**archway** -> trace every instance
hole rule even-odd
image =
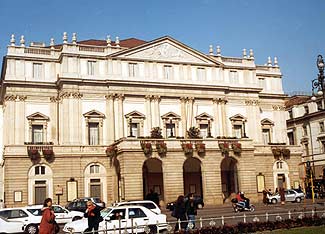
[[[164,200],[164,191],[163,180],[162,163],[159,159],[151,158],[145,161],[143,165],[142,172],[143,170],[143,198],[145,199],[147,194],[152,190],[158,194],[160,200]]]
[[[193,193],[202,197],[203,198],[202,180],[201,167],[201,162],[200,160],[196,158],[191,157],[187,159],[186,159],[183,165],[183,171],[184,191],[184,195],[186,195],[189,193]]]
[[[237,193],[239,189],[238,186],[238,181],[237,164],[237,160],[231,157],[226,157],[222,160],[221,165],[221,175],[222,191],[225,198],[229,197],[232,193]]]
[[[107,180],[106,169],[102,164],[98,163],[91,163],[85,167],[84,174],[84,186],[85,196],[88,197],[100,197],[103,201],[107,203]]]
[[[273,168],[274,186],[274,190],[277,188],[283,188],[288,189],[292,188],[290,186],[289,169],[288,165],[285,161],[279,160],[274,163]]]

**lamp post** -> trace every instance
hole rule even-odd
[[[173,131],[173,125],[172,118],[169,118],[170,134],[169,138],[170,136],[170,138],[174,137],[173,134],[174,136]]]
[[[133,137],[132,128],[132,118],[130,115],[129,120],[129,133],[130,131],[129,136],[129,137]]]
[[[314,101],[317,99],[316,96],[323,96],[323,103],[322,110],[324,110],[324,108],[325,102],[324,104],[325,96],[325,92],[324,71],[324,61],[322,55],[318,55],[316,64],[319,71],[319,73],[316,79],[312,80],[312,100]]]
[[[208,125],[207,134],[207,138],[212,138],[211,131],[211,119],[210,118],[206,119],[208,120]]]

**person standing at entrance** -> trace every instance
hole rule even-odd
[[[195,226],[195,217],[197,214],[197,210],[196,205],[194,199],[194,194],[192,193],[191,192],[188,196],[188,200],[186,202],[186,212],[188,219],[188,223],[189,221],[188,227],[190,224],[194,225],[190,228],[194,228]],[[189,227],[186,229],[190,229]]]
[[[89,201],[91,200],[87,201],[87,208],[85,212],[84,217],[88,218],[88,227],[85,232],[92,232],[94,229],[94,233],[97,234],[98,234],[98,230],[99,224],[102,220],[102,217],[101,217],[99,208],[91,201]]]
[[[41,222],[39,228],[39,234],[55,234],[55,227],[56,223],[55,222],[55,217],[54,212],[52,209],[52,199],[50,198],[46,198],[43,205],[42,212],[42,217]]]
[[[285,191],[283,187],[280,187],[279,191],[281,203],[283,206],[285,203]]]

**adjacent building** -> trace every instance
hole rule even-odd
[[[297,95],[291,97],[286,101],[287,115],[287,133],[290,145],[301,145],[303,150],[302,159],[303,163],[310,161],[316,180],[323,180],[325,173],[325,126],[324,128],[325,120],[325,111],[323,102],[323,98],[319,98],[312,102],[311,96],[305,95]],[[305,179],[304,164],[302,164],[300,176],[302,180]]]
[[[45,197],[53,197],[55,202],[65,203],[77,197],[90,196],[99,196],[107,203],[117,200],[143,199],[151,188],[158,193],[162,203],[175,200],[178,195],[192,192],[202,196],[206,204],[222,204],[232,193],[243,191],[254,201],[260,199],[264,187],[272,189],[279,187],[299,187],[299,173],[297,165],[301,162],[300,146],[287,144],[286,113],[284,103],[285,97],[282,87],[282,76],[276,57],[273,63],[269,57],[266,65],[255,65],[253,50],[243,50],[242,57],[224,57],[219,46],[214,50],[211,45],[206,55],[168,36],[148,41],[133,38],[122,40],[92,40],[78,41],[74,33],[71,42],[64,32],[62,43],[56,44],[52,38],[49,47],[42,43],[31,42],[28,46],[23,35],[18,46],[13,35],[3,62],[0,99],[3,106],[3,162],[1,166],[3,171],[4,199],[9,206],[42,203]]]

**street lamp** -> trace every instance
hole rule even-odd
[[[174,137],[173,134],[174,136],[173,131],[173,127],[172,118],[169,118],[170,134],[169,138],[170,136],[170,138]]]
[[[323,103],[325,99],[325,92],[324,71],[324,61],[322,55],[318,55],[317,60],[317,67],[319,71],[319,73],[317,79],[312,80],[312,95],[313,95],[311,99],[314,101],[317,99],[316,96],[323,96]]]

